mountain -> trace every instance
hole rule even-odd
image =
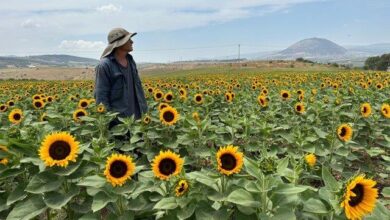
[[[99,60],[87,58],[68,55],[38,55],[34,56],[27,56],[23,57],[7,56],[0,57],[0,68],[11,67],[34,67],[45,66],[56,67],[54,66],[61,67],[76,67],[95,66],[99,61]]]
[[[277,53],[276,56],[283,58],[284,57],[294,58],[303,57],[328,57],[341,56],[345,55],[348,51],[344,47],[340,46],[333,42],[326,39],[320,38],[310,38],[308,39],[304,39]]]

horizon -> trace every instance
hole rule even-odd
[[[162,63],[188,60],[211,59],[233,56],[238,53],[238,44],[240,44],[240,53],[244,54],[280,51],[301,40],[314,37],[327,39],[343,47],[360,46],[390,43],[390,30],[384,28],[388,26],[390,2],[383,0],[372,1],[300,0],[257,0],[239,2],[233,1],[166,1],[149,0],[141,3],[121,0],[105,1],[84,1],[79,3],[75,0],[65,2],[54,0],[40,0],[43,4],[32,4],[26,0],[19,0],[0,6],[0,17],[4,22],[0,22],[0,33],[4,39],[0,43],[0,56],[27,56],[52,54],[67,55],[98,59],[106,44],[107,33],[111,28],[120,26],[139,34],[133,38],[135,51],[131,52],[137,62],[158,62]]]

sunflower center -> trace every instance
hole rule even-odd
[[[36,102],[35,105],[35,106],[39,108],[43,105],[39,102]]]
[[[166,122],[170,122],[173,121],[174,117],[174,113],[170,111],[168,111],[164,113],[163,117]]]
[[[302,108],[301,107],[299,104],[297,107],[297,111],[300,112]]]
[[[226,170],[230,170],[229,171],[234,169],[235,168],[237,163],[236,159],[233,155],[229,154],[224,154],[220,157],[222,165],[221,167]]]
[[[367,113],[367,107],[364,107],[363,109],[363,113]]]
[[[197,102],[199,102],[203,99],[199,96],[197,96],[196,99]]]
[[[156,95],[157,98],[161,98],[162,94],[158,93]]]
[[[173,174],[175,172],[176,168],[176,163],[172,159],[166,158],[160,161],[158,168],[159,166],[159,170],[162,174],[167,176]]]
[[[17,114],[14,114],[13,118],[16,120],[20,120],[21,119],[21,115],[19,113],[15,113]]]
[[[4,110],[5,108],[5,106],[0,106],[0,110]]]
[[[344,137],[345,136],[347,131],[345,127],[342,127],[341,129],[340,136]]]
[[[71,148],[69,144],[67,142],[63,141],[55,141],[54,143],[50,145],[49,152],[50,157],[54,159],[55,160],[62,160],[66,158],[70,153],[71,152]]]
[[[283,93],[282,97],[283,95],[283,98],[287,98],[288,96],[288,94],[287,93]]]
[[[78,117],[85,116],[84,112],[80,111],[81,112],[77,112],[76,116]]]
[[[172,99],[172,95],[167,95],[167,100],[171,100]]]
[[[82,107],[86,107],[88,104],[86,102],[82,102],[81,105]]]
[[[364,189],[363,185],[359,184],[357,184],[351,191],[357,195],[355,197],[351,197],[351,200],[349,201],[349,205],[353,207],[359,205],[362,200],[363,200],[364,196]]]
[[[118,160],[112,163],[110,167],[110,175],[116,178],[120,178],[124,176],[126,174],[127,170],[127,166],[125,162]]]

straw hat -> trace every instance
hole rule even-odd
[[[136,32],[132,33],[131,33],[126,30],[122,28],[113,28],[109,33],[107,39],[109,44],[107,46],[102,54],[101,58],[102,58],[110,54],[114,49],[123,45],[133,36],[137,34]]]

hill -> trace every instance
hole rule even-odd
[[[74,56],[68,55],[38,55],[36,56],[27,56],[23,57],[7,56],[0,57],[0,68],[13,67],[17,67],[21,68],[26,67],[40,67],[44,66],[49,67],[76,67],[95,66],[99,61],[95,59]]]

